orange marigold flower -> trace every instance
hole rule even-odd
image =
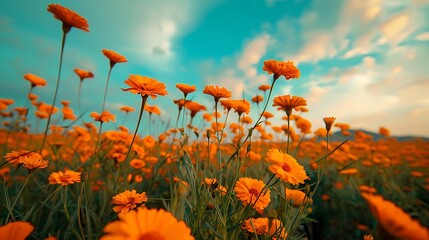
[[[239,116],[241,116],[243,112],[244,113],[249,114],[250,110],[250,102],[244,99],[240,99],[242,100],[232,100],[233,102],[232,107]]]
[[[380,127],[379,130],[379,134],[385,137],[386,137],[390,136],[390,132],[389,129],[388,129],[384,127]]]
[[[166,87],[164,83],[160,82],[155,79],[144,76],[131,74],[127,80],[125,80],[125,83],[131,87],[126,89],[122,88],[123,91],[129,91],[135,94],[139,94],[143,97],[146,97],[151,96],[154,100],[158,94],[162,96],[167,95]]]
[[[245,220],[245,221],[242,226],[242,229],[250,233],[255,233],[258,235],[268,235],[272,237],[272,239],[286,239],[287,235],[287,233],[282,225],[280,220],[276,219],[260,218],[252,218]]]
[[[116,116],[110,113],[110,112],[106,110],[104,111],[103,111],[101,115],[96,112],[93,112],[89,115],[94,118],[94,121],[107,122],[111,121],[113,122],[117,121],[115,120]]]
[[[118,221],[114,221],[106,225],[103,230],[105,234],[100,240],[123,239],[152,239],[175,240],[192,240],[194,239],[191,234],[191,230],[186,225],[184,221],[178,221],[171,213],[161,209],[159,210],[140,207],[136,211],[134,210],[124,214],[118,214],[119,219]]]
[[[130,211],[130,209],[132,209],[136,208],[138,204],[143,204],[141,203],[147,202],[148,198],[145,192],[143,192],[140,194],[136,192],[136,190],[132,189],[134,190],[127,190],[121,193],[114,196],[111,203],[116,205],[118,206],[113,207],[113,211],[117,212],[126,213]]]
[[[241,122],[245,123],[246,124],[251,124],[253,121],[251,117],[249,116],[244,116],[241,118]]]
[[[0,99],[0,103],[2,103],[6,105],[10,105],[14,103],[15,101],[12,99],[6,99],[2,98],[4,99]]]
[[[192,85],[192,86],[187,84],[183,84],[179,83],[180,84],[176,84],[176,86],[179,90],[183,92],[185,97],[185,99],[188,94],[193,92],[196,91],[196,87]]]
[[[310,121],[304,118],[302,118],[298,119],[295,123],[297,128],[299,128],[302,133],[306,134],[311,133],[311,127],[312,125]]]
[[[114,50],[103,49],[102,52],[110,61],[110,66],[112,67],[117,63],[127,62],[127,59],[123,56],[113,51]]]
[[[134,168],[139,169],[143,168],[145,166],[145,162],[143,160],[139,159],[132,159],[130,162],[130,166]]]
[[[30,223],[22,221],[18,221],[14,222],[10,222],[4,226],[0,226],[0,239],[9,240],[25,240],[30,234],[33,231],[34,227]]]
[[[212,115],[209,113],[204,113],[203,116],[204,120],[208,122],[212,121]]]
[[[196,102],[188,101],[190,102],[186,102],[185,107],[186,108],[191,111],[191,117],[194,117],[197,113],[201,111],[206,110],[206,108],[205,106],[200,104]]]
[[[143,139],[143,145],[147,148],[151,148],[155,147],[156,144],[156,140],[150,135],[149,135],[144,138]]]
[[[272,87],[269,85],[264,84],[264,85],[259,86],[259,88],[258,89],[264,92],[270,89]]]
[[[37,153],[24,150],[19,150],[21,151],[14,151],[5,154],[4,159],[8,162],[12,164],[21,164],[22,162],[23,157],[26,156],[30,155],[37,154]]]
[[[288,154],[284,153],[278,149],[270,149],[267,153],[265,160],[270,163],[273,163],[269,166],[269,170],[274,173],[283,181],[295,185],[300,183],[304,183],[305,180],[309,179],[303,166],[298,163],[297,160]]]
[[[217,191],[219,191],[222,196],[226,195],[227,191],[227,189],[223,186],[219,185],[217,179],[213,178],[205,178],[203,182],[207,187],[209,187],[212,192],[216,190]]]
[[[362,197],[367,201],[369,208],[373,215],[386,232],[390,234],[392,238],[405,239],[429,239],[429,233],[428,229],[422,226],[418,221],[411,218],[410,215],[405,212],[400,208],[390,201],[384,200],[382,196],[369,194],[367,193],[361,193]]]
[[[75,67],[74,72],[79,76],[80,80],[81,81],[82,81],[87,78],[93,78],[94,76],[92,72],[76,68]]]
[[[223,87],[215,86],[206,86],[203,91],[203,93],[209,95],[213,96],[215,102],[217,102],[221,99],[219,98],[230,98],[232,95],[231,91],[230,91]]]
[[[309,202],[311,203],[312,201],[303,191],[291,189],[286,188],[285,191],[285,197],[288,202],[292,204],[293,207],[298,207]]]
[[[292,109],[302,106],[307,106],[307,103],[305,99],[301,97],[297,96],[283,95],[282,96],[278,96],[274,98],[273,102],[273,106],[278,106],[279,108],[277,109],[282,110],[283,110],[286,112],[287,116],[290,116],[292,112]]]
[[[31,83],[31,87],[41,86],[45,86],[47,83],[48,82],[44,79],[36,75],[32,74],[26,74],[24,75],[24,79],[25,79]]]
[[[81,172],[77,172],[70,170],[65,170],[64,172],[60,171],[51,173],[48,179],[49,180],[49,184],[60,184],[63,186],[67,186],[67,185],[76,183],[81,181]]]
[[[126,113],[135,111],[135,108],[128,106],[124,106],[120,108],[120,110],[125,112]]]
[[[254,102],[258,104],[263,101],[263,97],[261,95],[257,95],[255,96],[251,99],[253,103]]]
[[[325,122],[325,127],[328,133],[329,133],[332,127],[334,122],[335,122],[336,118],[334,117],[325,117],[324,119],[323,117],[324,124]]]
[[[49,5],[48,6],[47,11],[51,12],[54,16],[58,20],[62,21],[63,25],[63,31],[66,33],[70,31],[72,27],[74,27],[80,29],[84,31],[89,32],[89,26],[87,20],[75,12],[69,9],[58,4],[51,4]]]
[[[281,76],[283,76],[288,80],[292,78],[299,78],[300,76],[300,72],[299,70],[291,61],[285,62],[274,60],[265,60],[264,63],[263,70],[268,72],[266,73],[270,74],[274,74],[273,79],[276,80]]]
[[[271,113],[266,111],[264,112],[263,112],[262,116],[266,118],[267,119],[274,117],[275,116]]]
[[[372,235],[364,235],[364,240],[373,240],[374,239]]]
[[[234,100],[228,99],[222,99],[224,100],[220,100],[221,107],[222,105],[224,109],[225,110],[229,112],[232,109],[234,104]]]
[[[154,114],[159,115],[161,114],[161,110],[155,105],[152,106],[145,104],[144,110],[148,112],[150,114]]]
[[[351,175],[359,173],[359,170],[356,168],[349,168],[347,169],[346,169],[339,171],[339,174],[342,175]]]
[[[48,161],[44,160],[40,154],[34,152],[31,154],[29,154],[22,157],[21,162],[23,165],[25,167],[30,170],[34,170],[40,168],[44,168],[48,167]]]
[[[244,206],[246,206],[249,204],[253,205],[253,207],[257,212],[262,213],[264,209],[268,206],[271,200],[270,197],[270,190],[265,189],[263,193],[261,192],[265,185],[263,181],[246,177],[241,177],[236,183],[234,190],[236,193],[237,198],[241,201]]]

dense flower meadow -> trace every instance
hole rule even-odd
[[[102,130],[104,126],[137,110],[129,106],[122,106],[123,116],[116,116],[105,108],[106,94],[111,73],[118,63],[124,64],[129,60],[113,50],[102,49],[109,65],[100,112],[86,113],[92,121],[84,121],[80,93],[86,79],[95,77],[92,72],[82,69],[74,69],[79,82],[78,109],[71,109],[69,101],[61,100],[57,93],[61,83],[62,60],[67,61],[67,56],[63,56],[66,40],[72,29],[89,31],[89,25],[86,19],[75,12],[58,4],[50,4],[47,9],[62,25],[63,34],[56,86],[51,105],[40,101],[33,90],[45,86],[48,81],[32,73],[24,73],[23,78],[30,83],[25,106],[14,106],[14,99],[0,98],[0,151],[1,155],[0,170],[0,239],[264,239],[429,239],[429,142],[422,139],[402,141],[390,136],[388,128],[380,127],[379,138],[337,121],[335,117],[320,116],[326,127],[312,131],[312,123],[305,118],[308,103],[304,97],[287,95],[273,96],[272,92],[277,81],[295,81],[300,78],[300,71],[292,61],[265,60],[261,69],[273,78],[269,84],[259,86],[259,94],[250,99],[231,99],[231,91],[221,86],[209,85],[200,90],[189,84],[177,84],[177,93],[167,92],[165,83],[146,76],[131,73],[120,90],[135,95],[139,106],[137,123],[134,130],[120,125],[114,130]],[[161,113],[156,104],[157,98],[166,95],[178,95],[175,121],[163,132],[151,131],[150,135],[140,136],[141,128],[150,128],[154,118]],[[37,124],[45,126],[41,133],[34,132],[27,120],[30,116],[37,119]],[[212,105],[208,106],[199,103],[189,96],[202,96],[212,99]],[[272,119],[282,119],[284,125],[276,126],[271,123]],[[275,107],[277,112],[267,112],[267,105]],[[149,114],[149,122],[143,122],[143,114]],[[257,118],[250,118],[250,111],[257,112]],[[334,142],[331,137],[335,131]]]

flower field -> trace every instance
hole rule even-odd
[[[306,115],[311,104],[302,96],[280,95],[274,97],[273,90],[280,81],[299,81],[301,73],[292,61],[266,60],[261,68],[270,78],[270,84],[259,86],[257,95],[250,99],[232,99],[231,91],[223,86],[208,85],[201,89],[186,83],[176,84],[176,92],[167,92],[166,83],[150,77],[131,73],[119,90],[135,96],[137,108],[123,105],[121,117],[112,114],[105,104],[110,74],[120,65],[129,62],[126,57],[112,50],[103,49],[108,73],[104,88],[100,112],[87,113],[81,103],[81,90],[87,79],[95,77],[92,72],[82,69],[73,69],[79,81],[78,108],[74,109],[57,92],[64,80],[61,76],[62,64],[69,57],[63,54],[67,37],[75,31],[89,31],[89,25],[86,19],[75,12],[58,4],[50,4],[47,9],[62,25],[62,42],[56,82],[51,105],[40,101],[34,91],[47,85],[46,79],[31,73],[22,73],[24,80],[30,82],[25,106],[16,106],[14,99],[0,98],[0,118],[2,125],[0,132],[0,239],[256,239],[429,239],[429,140],[416,138],[402,142],[391,136],[389,129],[381,127],[377,135],[354,129],[349,124],[340,122],[333,116],[319,116],[325,127],[314,130]],[[170,113],[174,120],[161,130],[153,119],[161,113],[156,104],[158,97],[175,96],[176,113]],[[112,130],[102,129],[125,120],[129,112],[138,111],[137,123],[132,130],[119,124]],[[211,105],[203,105],[194,99],[209,98]],[[27,120],[31,117],[36,121],[38,132],[33,129]],[[272,123],[275,118],[283,123],[277,126]],[[274,107],[276,112],[267,112],[267,106]],[[150,130],[148,135],[139,134],[143,129]]]

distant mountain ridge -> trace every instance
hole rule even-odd
[[[378,133],[368,131],[366,130],[355,129],[351,130],[347,130],[352,134],[350,136],[355,136],[354,135],[356,131],[361,131],[368,135],[372,136],[374,141],[379,141],[377,140],[382,139],[387,138]],[[425,141],[429,141],[429,137],[413,136],[395,136],[393,135],[389,137],[391,137],[396,139],[399,141],[411,141],[419,139]],[[344,136],[340,131],[336,131],[338,132],[335,132],[329,137],[330,141],[343,141],[348,138],[348,136]],[[351,141],[352,140],[354,140],[354,137],[352,137]],[[318,140],[321,140],[320,136]]]

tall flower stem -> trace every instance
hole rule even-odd
[[[82,79],[81,79],[79,84],[78,97],[78,106],[79,114],[81,114],[81,93],[82,83]]]
[[[10,209],[9,208],[9,212],[8,215],[6,219],[6,223],[8,222],[9,218],[12,214],[13,217],[13,210],[19,199],[22,194],[22,193],[29,181],[31,174],[29,174],[29,175],[21,188]]]
[[[138,120],[134,134],[130,145],[125,158],[125,165],[129,164],[128,163],[128,157],[130,153],[134,142],[136,137],[141,120],[144,110],[145,105],[148,97],[148,95],[144,95],[146,96],[142,96],[141,108],[140,111]]]
[[[289,150],[290,134],[290,116],[288,116],[287,125],[287,144],[286,153],[289,154]]]
[[[329,132],[327,133],[326,142],[326,148],[325,155],[323,163],[323,165],[322,169],[318,168],[318,177],[316,185],[313,191],[311,196],[309,197],[312,199],[317,190],[320,183],[322,181],[323,175],[325,171],[327,163],[328,152],[329,144]]]
[[[101,114],[104,110],[105,106],[105,102],[107,94],[108,85],[112,69],[114,65],[115,64],[110,64],[110,66],[108,74],[106,81],[106,83],[104,93],[102,105]]]
[[[67,189],[64,187],[61,192],[62,193],[61,195],[63,202],[63,206],[65,213],[68,224],[76,238],[77,239],[82,239],[78,232],[76,230],[73,225],[73,223],[70,217],[70,215],[68,211],[67,202]]]
[[[100,126],[97,137],[97,141],[95,145],[93,156],[95,156],[97,152],[99,144],[100,144],[101,134],[103,122],[101,120],[100,122]]]
[[[60,57],[58,73],[54,97],[50,111],[46,126],[42,143],[40,150],[40,154],[42,152],[46,139],[52,114],[54,109],[55,104],[57,97],[60,81],[61,72],[64,48],[66,40],[67,33],[64,29],[63,31],[62,44],[61,46]]]

